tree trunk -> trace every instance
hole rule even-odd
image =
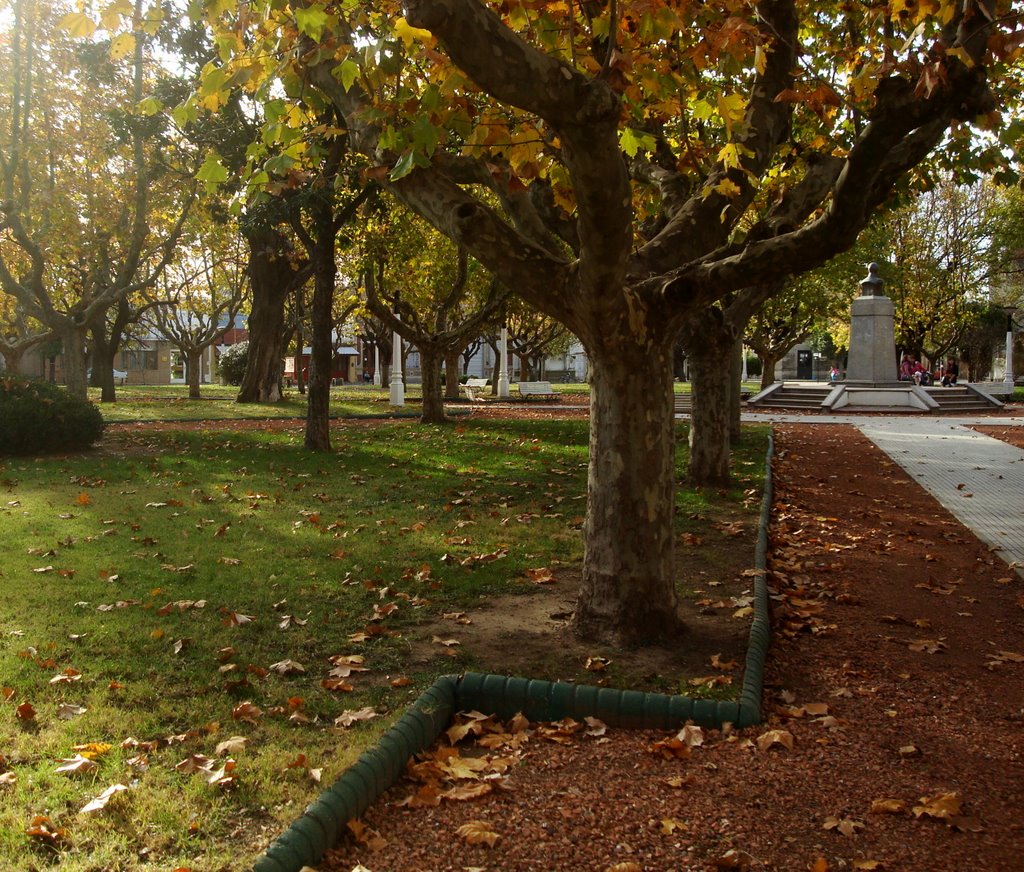
[[[775,382],[775,370],[778,360],[776,356],[765,353],[759,354],[762,364],[762,369],[760,385],[761,390],[765,390]]]
[[[334,349],[332,341],[332,310],[336,272],[333,237],[329,240],[319,239],[317,245],[314,289],[311,310],[312,327],[310,364],[307,387],[307,415],[304,444],[307,449],[321,451],[330,451],[329,412],[332,363]],[[320,246],[326,246],[322,252]]]
[[[710,331],[702,331],[701,341],[688,345],[692,391],[692,407],[689,437],[689,456],[688,477],[691,485],[727,485],[730,481],[730,429],[729,425],[730,395],[730,346],[714,341]]]
[[[101,318],[99,329],[91,329],[91,354],[92,370],[88,380],[91,387],[100,387],[101,393],[100,401],[104,403],[116,401],[116,393],[113,375],[114,363],[117,350],[117,345],[109,341],[104,334],[105,326],[102,322],[106,319]]]
[[[287,253],[287,245],[280,233],[273,231],[246,239],[251,247],[249,272],[252,295],[252,309],[249,320],[249,349],[246,369],[236,401],[242,403],[275,403],[281,399],[282,364],[284,353],[284,302],[292,287],[296,272]]]
[[[743,355],[743,340],[741,334],[734,342],[730,358],[728,407],[729,411],[729,439],[731,446],[739,443],[741,436],[742,371]]]
[[[446,422],[444,411],[441,372],[442,357],[436,350],[420,347],[422,406],[421,423],[430,424],[442,424]]]
[[[458,399],[459,395],[460,373],[459,364],[461,353],[457,351],[451,351],[446,355],[444,364],[445,376],[445,387],[444,394],[447,399]]]
[[[21,365],[25,353],[25,349],[15,348],[9,348],[2,352],[4,360],[4,373],[8,376],[16,376],[21,375]]]
[[[63,348],[62,357],[65,384],[69,393],[83,399],[87,399],[87,386],[85,344],[85,328],[75,325],[61,329],[59,333]]]
[[[590,355],[591,386],[588,506],[585,529],[586,545],[582,584],[573,621],[574,630],[584,638],[630,645],[651,643],[674,636],[681,630],[673,566],[674,448],[671,345],[666,341],[649,344],[647,353],[627,354],[609,349]]]
[[[186,358],[186,372],[189,390],[188,395],[190,399],[201,399],[202,349],[189,349],[184,351]]]

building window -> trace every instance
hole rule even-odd
[[[157,350],[137,349],[123,352],[124,368],[127,370],[154,370],[158,369]]]

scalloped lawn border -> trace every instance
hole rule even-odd
[[[348,821],[360,817],[376,799],[399,780],[410,758],[434,744],[458,711],[477,710],[506,719],[520,712],[532,721],[555,721],[565,718],[596,717],[613,727],[643,729],[674,729],[689,721],[707,728],[719,728],[727,722],[742,728],[760,723],[764,668],[771,636],[766,571],[769,520],[771,515],[773,438],[769,436],[764,489],[755,553],[754,610],[746,657],[744,679],[739,701],[720,701],[572,684],[473,672],[440,677],[385,734],[334,782],[269,848],[253,867],[253,872],[299,872],[305,866],[315,866],[338,840]]]

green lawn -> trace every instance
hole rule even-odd
[[[5,559],[0,571],[5,596],[0,607],[0,774],[0,869],[59,868],[68,872],[148,869],[241,870],[438,675],[472,666],[471,654],[434,642],[423,621],[467,609],[487,593],[528,590],[525,569],[579,562],[586,473],[586,421],[471,421],[441,428],[400,421],[337,426],[332,455],[306,453],[299,432],[133,432],[109,438],[99,451],[85,456],[0,460],[0,519]],[[737,458],[744,478],[733,495],[681,493],[681,525],[719,500],[743,501],[742,487],[758,486],[765,441],[762,429]],[[98,812],[80,813],[89,800],[117,783],[127,787]],[[339,714],[371,708],[376,718],[336,727]],[[94,758],[74,774],[56,770],[79,753]],[[36,816],[45,816],[36,836],[25,835]],[[219,744],[237,735],[246,742],[218,751]]]

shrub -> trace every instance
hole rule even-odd
[[[228,347],[220,356],[218,366],[219,375],[229,384],[237,386],[241,384],[246,369],[249,346],[248,341],[242,341]]]
[[[64,388],[47,382],[18,377],[0,378],[0,454],[38,454],[57,451],[73,451],[87,448],[101,437],[105,424],[98,408],[88,401],[69,394]]]

